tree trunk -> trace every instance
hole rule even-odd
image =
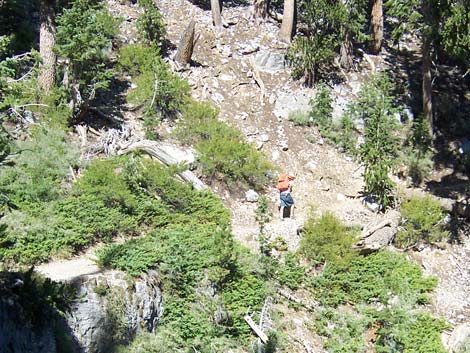
[[[432,80],[431,67],[432,61],[431,54],[432,36],[431,38],[430,28],[425,28],[422,35],[422,67],[422,93],[423,115],[424,119],[428,122],[430,136],[433,136],[433,118],[432,95]],[[430,10],[426,0],[422,1],[422,9],[425,21],[425,26],[430,24]]]
[[[270,0],[254,0],[253,7],[254,5],[254,17],[257,22],[260,22],[266,19],[268,15],[268,7],[269,9]]]
[[[370,53],[374,55],[379,54],[382,45],[383,37],[383,28],[384,24],[383,13],[383,0],[372,0],[371,21],[371,36]]]
[[[295,32],[295,23],[296,1],[294,0],[284,0],[284,5],[283,18],[279,36],[280,40],[286,43],[290,43]]]
[[[190,62],[194,47],[195,29],[195,21],[191,19],[191,21],[185,30],[181,38],[175,57],[175,61],[183,65],[184,65]]]
[[[53,49],[55,43],[54,8],[54,1],[42,0],[40,4],[40,36],[39,40],[41,64],[38,80],[39,85],[44,92],[48,93],[54,85],[55,80],[56,56]]]
[[[340,66],[346,70],[348,70],[352,67],[353,63],[353,50],[352,37],[350,31],[344,27],[343,30],[343,42],[341,43],[340,52]]]
[[[211,8],[214,26],[217,28],[221,28],[222,27],[221,8],[221,1],[219,0],[211,0]]]

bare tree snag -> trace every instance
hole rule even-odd
[[[353,46],[352,41],[351,34],[349,30],[345,28],[343,28],[343,40],[341,44],[340,51],[340,66],[346,70],[350,70],[353,65]]]
[[[280,31],[279,38],[282,41],[286,43],[290,43],[295,33],[295,25],[296,0],[284,0],[284,5],[283,18]]]
[[[55,81],[55,77],[56,63],[57,59],[53,49],[55,42],[54,10],[54,1],[42,0],[40,3],[40,36],[39,40],[41,64],[40,67],[40,71],[38,79],[39,86],[43,89],[45,93],[48,93],[54,85]]]
[[[219,29],[222,28],[221,8],[221,0],[211,0],[211,9],[214,26]]]
[[[192,56],[195,42],[195,21],[191,19],[191,21],[185,30],[183,34],[179,43],[177,51],[175,57],[175,61],[183,65],[189,64]]]
[[[382,46],[383,36],[383,28],[384,24],[383,13],[383,0],[372,0],[371,21],[371,38],[370,53],[375,55],[379,54]]]
[[[268,341],[268,337],[267,336],[262,330],[252,319],[250,315],[245,315],[244,318],[250,327],[261,340],[265,345]]]
[[[314,302],[308,302],[301,299],[297,297],[293,294],[291,293],[287,290],[281,288],[281,289],[278,290],[278,294],[279,294],[288,300],[300,305],[304,307],[308,310],[313,312],[318,305],[318,303]]]

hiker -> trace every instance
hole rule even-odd
[[[292,184],[295,177],[285,174],[281,174],[279,177],[277,187],[280,192],[280,202],[279,215],[281,220],[285,219],[284,218],[284,210],[287,206],[290,210],[289,218],[294,218],[294,201],[291,194],[292,190]]]

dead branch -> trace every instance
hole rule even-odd
[[[247,314],[247,315],[244,316],[245,321],[247,322],[250,327],[261,340],[265,345],[268,341],[268,337],[267,336],[257,324],[252,320],[251,316]]]
[[[264,97],[265,93],[265,85],[257,68],[252,57],[250,57],[250,63],[252,67],[253,73],[253,77],[260,88],[261,89],[260,98],[260,102],[263,106]]]
[[[390,226],[392,225],[392,221],[390,219],[386,219],[376,225],[369,228],[363,230],[361,236],[361,238],[366,238],[370,236],[370,235],[374,233],[378,230],[386,226]]]
[[[310,311],[314,311],[316,306],[318,306],[318,303],[314,302],[308,302],[297,297],[292,293],[291,293],[287,290],[281,288],[278,291],[279,294],[288,300],[300,305],[304,307],[308,310]]]

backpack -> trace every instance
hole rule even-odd
[[[284,174],[280,174],[278,180],[277,185],[277,189],[280,191],[284,191],[288,189],[289,188],[289,184],[294,178],[288,175],[289,174],[282,173]]]

